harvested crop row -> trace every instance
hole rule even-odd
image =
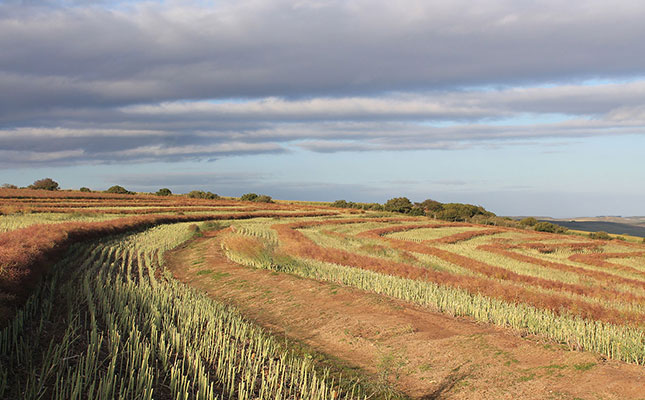
[[[259,212],[249,213],[210,215],[160,215],[123,218],[101,222],[74,222],[46,225],[36,225],[0,234],[0,291],[4,295],[0,299],[0,324],[16,305],[22,304],[44,272],[60,252],[65,250],[71,244],[78,241],[145,228],[164,223],[196,221],[283,217],[312,217],[338,215],[337,213],[325,212],[302,212],[294,213]]]
[[[473,293],[478,293],[486,296],[505,300],[512,303],[521,302],[525,303],[560,314],[572,312],[585,318],[619,324],[630,324],[639,325],[643,324],[644,316],[637,313],[622,313],[618,316],[616,311],[597,305],[553,294],[547,295],[533,291],[528,287],[511,284],[504,284],[487,279],[468,276],[459,276],[444,272],[426,269],[409,264],[391,262],[377,258],[355,254],[342,250],[330,248],[322,248],[292,227],[297,224],[278,224],[271,226],[278,234],[281,245],[281,250],[290,255],[359,268],[410,279],[426,281],[465,289]],[[455,262],[452,257],[457,255],[447,252],[441,254],[447,257],[449,262]],[[553,283],[555,288],[562,287],[558,283],[547,281]],[[409,250],[405,246],[401,246],[403,250]],[[403,245],[408,242],[400,241]],[[535,279],[531,278],[528,283]]]
[[[191,237],[193,232],[188,224],[159,226],[142,233],[77,247],[56,270],[16,319],[0,333],[0,398],[98,399],[242,399],[275,400],[301,399],[326,400],[362,397],[334,384],[334,380],[305,357],[292,353],[283,340],[278,340],[246,320],[238,313],[175,281],[161,272],[162,253]]]
[[[645,288],[645,281],[641,281],[634,279],[627,278],[615,275],[607,272],[595,270],[591,270],[567,264],[545,260],[527,255],[518,253],[508,250],[509,246],[505,246],[498,244],[493,245],[484,245],[478,246],[478,249],[490,252],[520,261],[538,265],[557,270],[571,272],[589,277],[602,282],[608,282],[624,284],[639,288]],[[644,297],[637,297],[630,301],[645,301]],[[645,273],[638,271],[629,271],[632,272],[645,277]],[[633,270],[628,267],[624,267],[625,270]]]
[[[248,207],[228,208],[224,209],[216,207],[176,207],[147,208],[67,208],[45,207],[39,207],[19,209],[15,210],[18,212],[26,210],[32,213],[71,213],[94,214],[158,214],[166,212],[213,212],[218,211],[245,212],[260,211],[263,209],[252,207]],[[133,207],[133,205],[127,205],[126,207]]]
[[[423,224],[401,225],[392,226],[381,228],[379,228],[359,233],[357,236],[360,237],[369,237],[382,236],[393,233],[408,231],[418,229],[434,229],[452,227],[472,227],[476,225],[461,223],[434,223],[432,224]],[[382,222],[388,222],[387,220]]]
[[[644,272],[635,268],[619,264],[606,261],[604,260],[611,258],[627,258],[645,255],[645,252],[633,252],[629,253],[614,253],[592,254],[575,254],[568,257],[572,261],[580,262],[585,264],[610,269],[619,270],[638,275],[645,276]]]
[[[461,241],[465,241],[476,237],[483,236],[488,236],[500,233],[506,232],[506,230],[498,228],[494,228],[490,229],[473,231],[469,231],[447,236],[429,241],[430,242],[440,243],[447,244],[453,244]]]
[[[620,292],[615,290],[596,286],[592,287],[555,281],[547,279],[523,275],[509,270],[505,268],[495,266],[464,256],[445,250],[423,244],[380,236],[371,232],[379,231],[377,230],[364,232],[364,237],[368,237],[377,238],[387,242],[392,246],[399,249],[424,254],[431,255],[492,278],[524,284],[531,286],[537,286],[544,289],[560,291],[563,290],[577,295],[601,298],[612,300],[619,298],[629,302],[640,301],[645,301],[645,299],[629,293]]]

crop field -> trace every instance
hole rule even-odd
[[[442,221],[393,213],[339,209],[316,203],[258,203],[228,199],[191,199],[184,196],[124,195],[15,189],[1,189],[0,200],[0,398],[43,399],[308,399],[397,398],[404,395],[370,385],[370,378],[339,374],[314,360],[294,344],[246,318],[240,311],[176,280],[166,267],[166,253],[212,231],[219,251],[233,263],[318,282],[324,282],[393,299],[431,312],[466,318],[576,350],[594,353],[604,358],[636,365],[645,365],[645,245],[620,241],[592,240],[585,236],[544,233],[531,230]]]
[[[642,263],[645,247],[626,242],[589,240],[578,236],[559,235],[507,228],[478,226],[442,222],[416,218],[372,218],[366,217],[327,218],[309,221],[246,226],[243,222],[234,225],[223,245],[231,260],[261,267],[285,270],[311,278],[329,280],[432,307],[451,314],[472,317],[478,320],[544,336],[575,348],[595,351],[607,357],[637,364],[645,364],[645,267]]]

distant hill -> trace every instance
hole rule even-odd
[[[633,224],[603,221],[594,220],[590,221],[589,220],[581,221],[566,220],[544,219],[544,220],[570,229],[591,232],[603,231],[608,233],[617,234],[622,234],[641,237],[645,237],[645,226]]]

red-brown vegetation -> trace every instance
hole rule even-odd
[[[629,285],[641,288],[645,288],[645,282],[619,276],[609,273],[601,271],[587,269],[567,264],[545,260],[527,255],[508,250],[511,246],[504,246],[497,244],[495,245],[486,245],[478,246],[478,249],[501,255],[509,258],[528,263],[545,267],[556,270],[571,272],[597,280],[599,282],[609,282]],[[630,298],[625,298],[625,300],[632,301],[636,300],[645,301],[644,297]],[[623,297],[628,294],[622,292],[614,294]],[[640,274],[645,277],[645,273]]]
[[[359,268],[410,279],[423,280],[465,289],[471,292],[516,303],[526,303],[539,308],[547,309],[558,314],[572,312],[585,318],[590,318],[607,322],[618,323],[643,324],[644,316],[637,313],[623,313],[619,315],[613,310],[601,306],[555,294],[545,294],[532,290],[529,286],[541,283],[551,289],[563,289],[568,285],[532,277],[523,277],[517,281],[528,285],[519,285],[512,282],[504,283],[484,278],[451,274],[443,271],[437,271],[403,263],[397,263],[374,257],[364,256],[338,249],[320,247],[294,228],[293,224],[276,224],[271,227],[278,233],[281,244],[281,251],[295,256]],[[489,267],[485,264],[453,253],[438,251],[435,255],[439,255],[455,263],[469,264],[473,262],[481,267]],[[415,251],[424,246],[409,242],[387,239],[391,244],[395,243],[397,248],[403,248]],[[500,276],[490,277],[503,279],[515,274],[506,270],[500,271]],[[583,289],[573,285],[567,289]],[[410,243],[413,249],[403,246]]]
[[[371,238],[382,236],[393,233],[401,232],[418,229],[433,229],[449,227],[469,227],[476,226],[471,224],[465,223],[434,223],[432,224],[401,225],[399,225],[375,229],[371,230],[362,232],[357,235],[359,237],[373,237]]]
[[[491,228],[491,229],[471,231],[463,232],[447,236],[437,239],[428,242],[432,242],[448,244],[453,244],[461,241],[465,241],[476,237],[483,236],[492,235],[504,232],[506,231],[504,229],[496,228]]]
[[[642,276],[645,276],[644,272],[635,268],[620,264],[608,262],[606,259],[615,258],[623,258],[644,256],[645,252],[629,252],[625,253],[607,253],[585,254],[574,254],[569,257],[569,260],[612,270],[619,270]]]
[[[262,212],[210,215],[159,215],[130,217],[101,222],[73,222],[45,225],[36,225],[0,234],[0,308],[0,322],[17,306],[22,304],[40,278],[56,260],[62,252],[75,242],[141,229],[164,223],[213,220],[229,220],[259,218],[302,217],[312,217],[337,215],[337,213],[322,211],[320,212],[302,212],[288,213]]]

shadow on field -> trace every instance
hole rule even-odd
[[[437,388],[430,393],[421,397],[420,396],[420,400],[432,400],[441,399],[443,395],[450,391],[457,384],[465,379],[470,376],[470,371],[460,371],[464,364],[463,364],[452,370],[452,371],[439,385]]]

